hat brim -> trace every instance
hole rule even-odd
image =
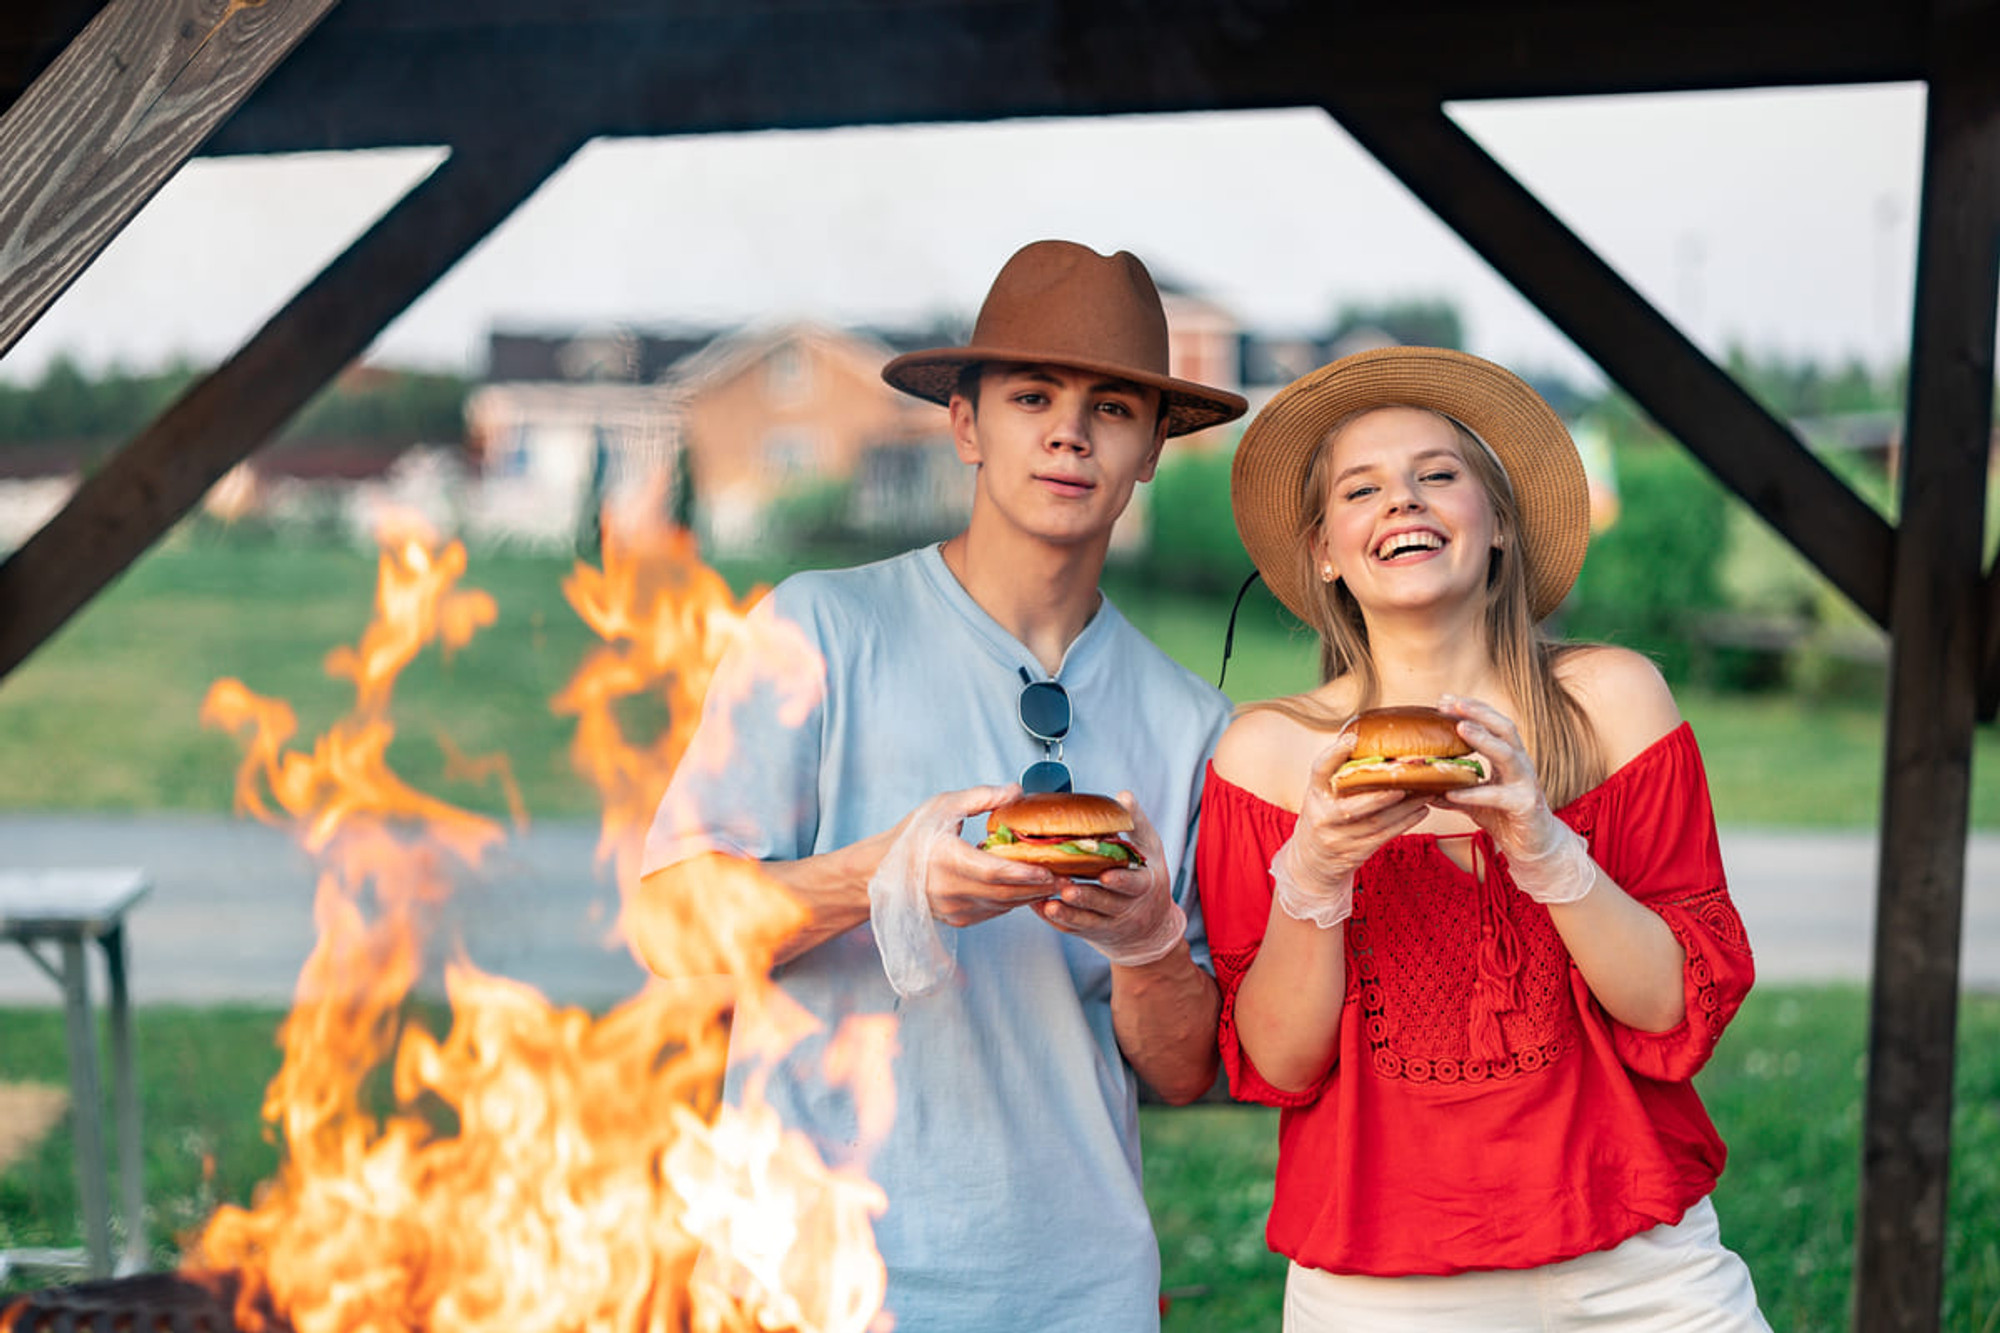
[[[1234,420],[1247,411],[1247,400],[1240,395],[1185,380],[1101,361],[1080,360],[1072,356],[1051,357],[1046,350],[970,346],[930,349],[903,354],[886,363],[881,373],[884,380],[901,391],[943,405],[948,403],[964,367],[977,363],[1054,364],[1126,380],[1159,390],[1163,394],[1168,436],[1179,436]]]
[[[1307,519],[1303,477],[1327,433],[1340,420],[1368,408],[1402,405],[1433,409],[1463,423],[1486,443],[1506,471],[1521,515],[1520,538],[1532,615],[1539,622],[1563,601],[1579,573],[1589,538],[1588,484],[1581,458],[1561,418],[1533,389],[1506,369],[1466,353],[1430,347],[1386,347],[1353,354],[1305,375],[1275,395],[1246,428],[1232,467],[1232,503],[1239,536],[1268,587],[1296,616],[1313,624],[1307,608],[1319,594],[1310,588],[1296,546]]]

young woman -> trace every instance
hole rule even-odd
[[[1197,877],[1223,1000],[1220,1044],[1234,1095],[1284,1108],[1269,1243],[1290,1258],[1286,1330],[1532,1329],[1765,1330],[1746,1267],[1720,1243],[1711,1194],[1725,1150],[1691,1083],[1752,983],[1752,956],[1726,887],[1700,755],[1667,687],[1648,660],[1616,647],[1554,644],[1538,628],[1574,582],[1588,537],[1587,483],[1574,445],[1557,415],[1520,379],[1482,359],[1435,348],[1389,348],[1346,357],[1287,386],[1250,424],[1235,460],[1233,499],[1240,535],[1267,584],[1320,636],[1324,683],[1311,692],[1242,709],[1215,751],[1202,804]],[[1489,770],[1485,783],[1428,797],[1389,790],[1337,796],[1332,774],[1354,754],[1349,719],[1367,707],[1437,705]]]

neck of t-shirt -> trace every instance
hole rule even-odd
[[[1030,650],[1050,675],[1056,674],[1069,647],[1095,615],[1103,600],[1097,584],[1104,562],[1104,550],[1072,550],[1041,545],[1032,550],[1002,551],[966,532],[943,543],[941,550],[946,566],[963,589],[993,620]]]

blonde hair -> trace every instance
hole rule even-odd
[[[1604,780],[1604,762],[1588,719],[1555,674],[1556,662],[1579,646],[1552,641],[1531,615],[1525,563],[1510,553],[1521,550],[1521,514],[1506,472],[1488,446],[1460,421],[1433,409],[1407,405],[1446,421],[1457,438],[1461,455],[1492,506],[1503,545],[1492,552],[1488,568],[1484,628],[1497,672],[1521,714],[1515,718],[1551,806],[1558,809]],[[1306,621],[1320,638],[1322,683],[1348,677],[1354,682],[1353,707],[1357,712],[1379,703],[1380,683],[1361,609],[1341,579],[1322,583],[1314,562],[1332,479],[1333,442],[1348,425],[1368,413],[1400,404],[1381,404],[1353,412],[1333,424],[1318,446],[1302,477],[1302,526],[1292,549],[1303,587],[1318,591],[1308,599]],[[1295,696],[1251,706],[1275,710],[1315,730],[1336,730],[1347,721],[1314,701]]]

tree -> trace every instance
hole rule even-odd
[[[1328,339],[1336,344],[1351,335],[1372,332],[1383,334],[1401,344],[1462,349],[1464,345],[1463,320],[1455,304],[1445,297],[1417,297],[1377,303],[1353,302],[1341,304],[1332,324]]]

